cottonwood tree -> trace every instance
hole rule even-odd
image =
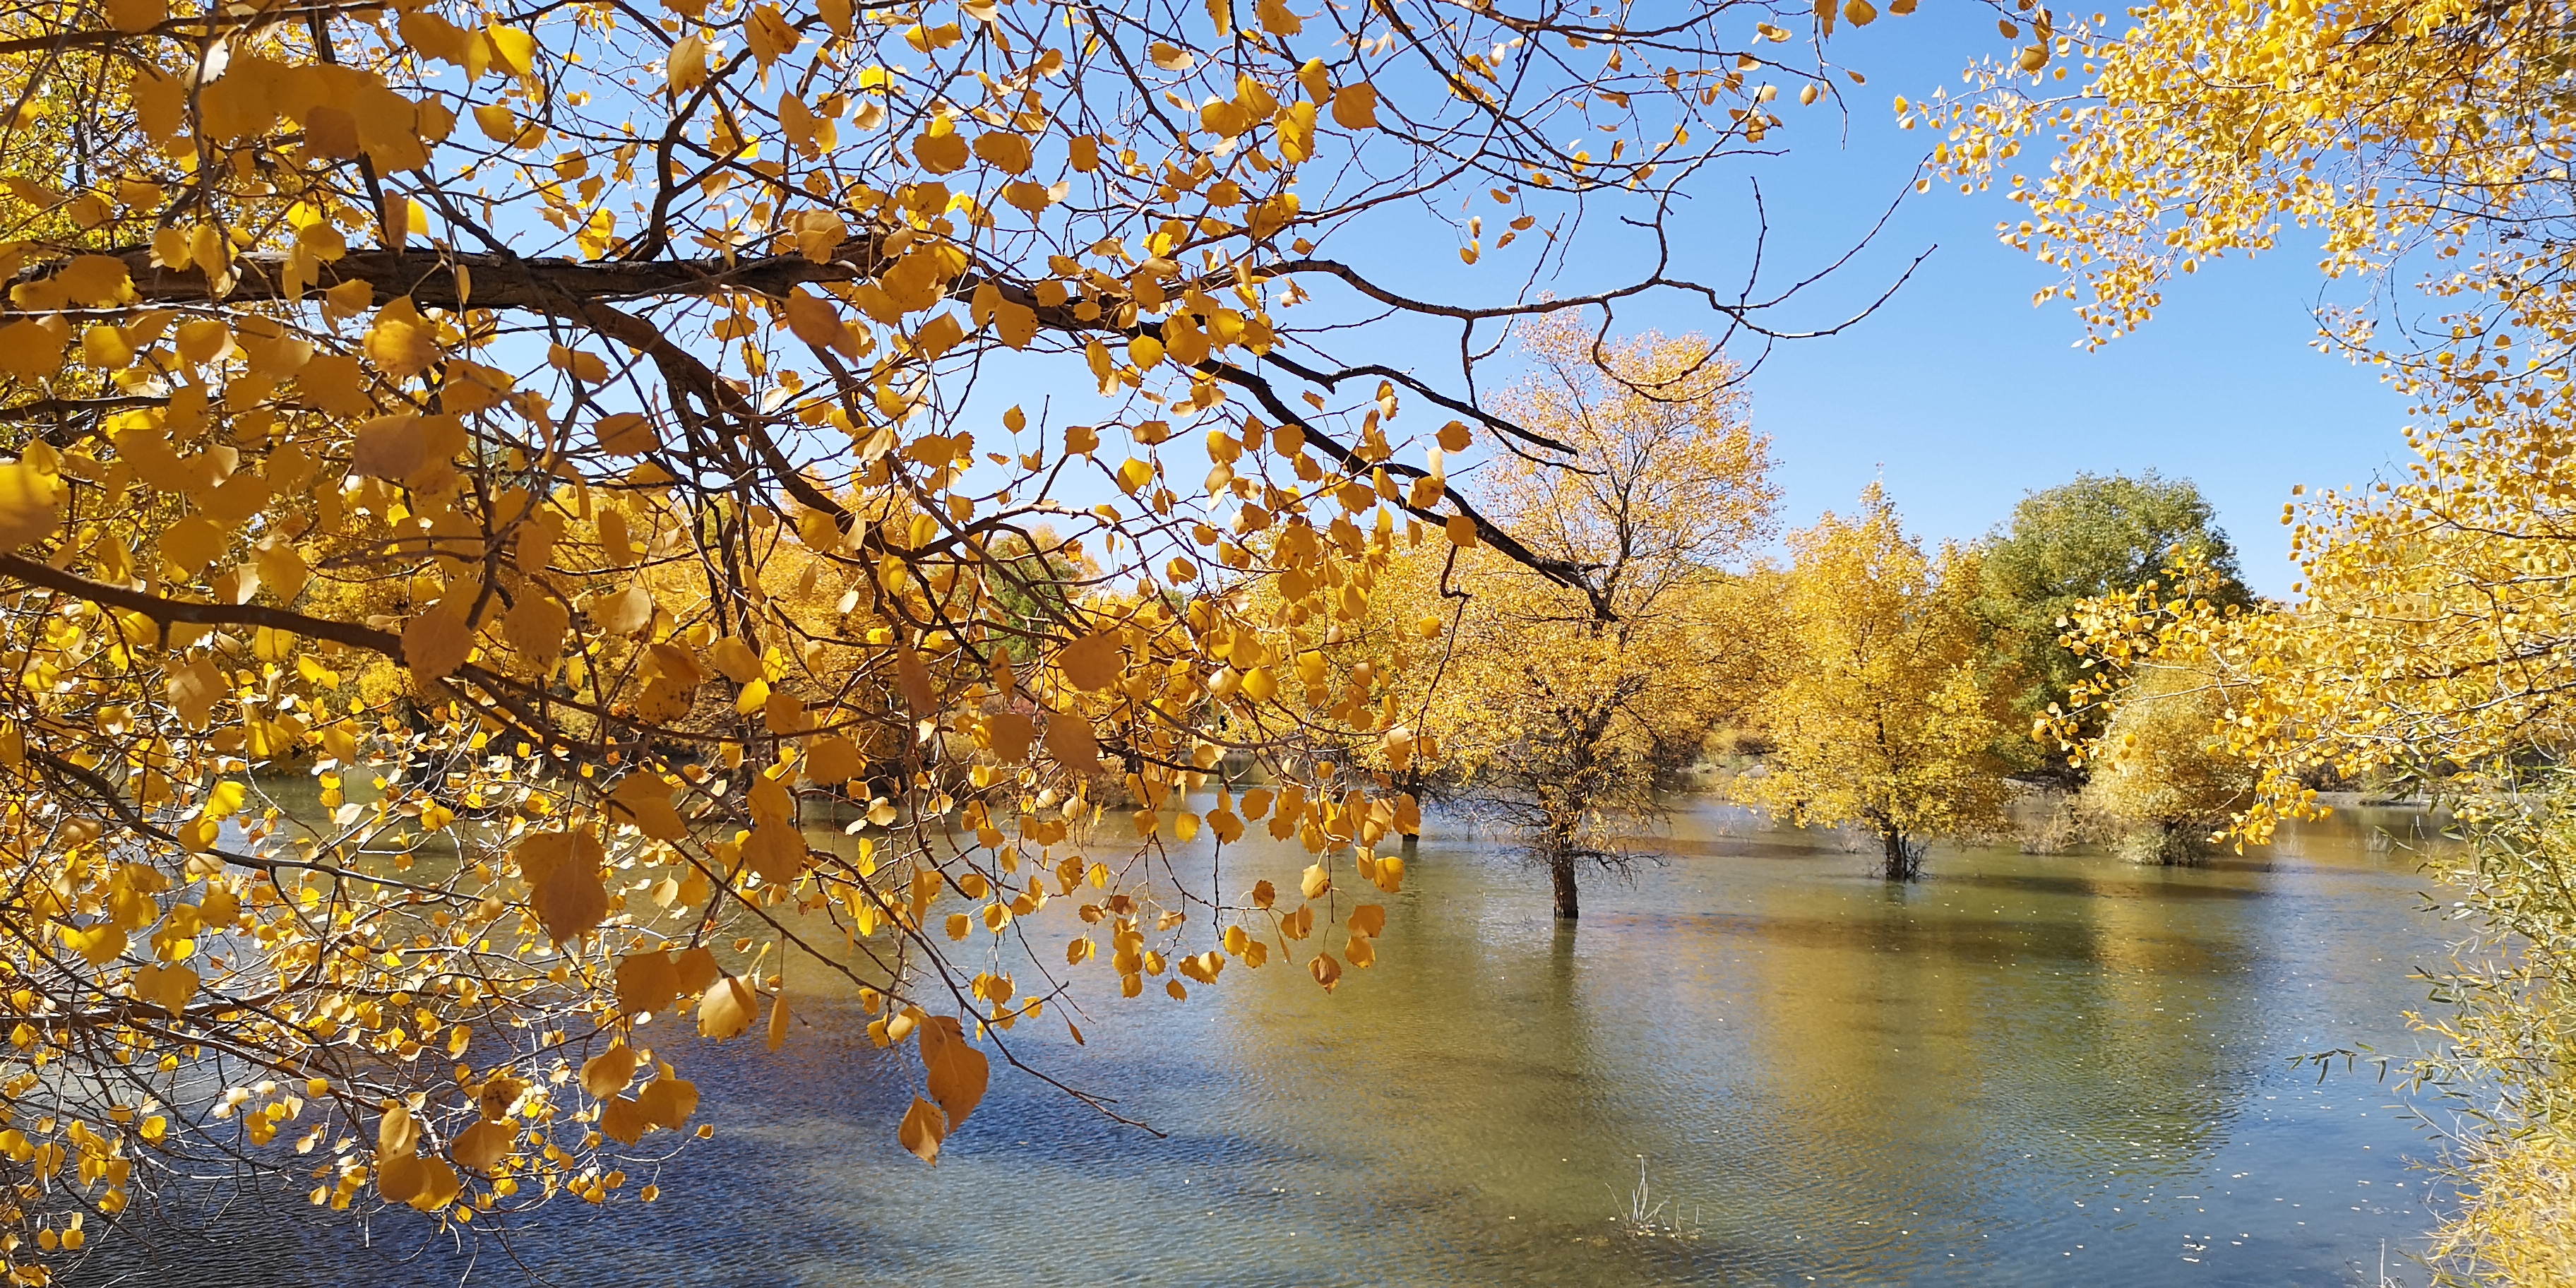
[[[2208,853],[2214,840],[2253,802],[2256,771],[2221,732],[2230,705],[2225,691],[2210,674],[2190,667],[2158,666],[2147,668],[2124,689],[2097,738],[2075,743],[2090,750],[2089,779],[2078,798],[2078,809],[2118,830],[2117,847],[2137,861],[2166,864],[2191,863]]]
[[[1778,95],[1823,96],[1833,13],[1721,1],[1630,17],[1544,4],[1287,5],[671,0],[655,6],[408,0],[386,5],[79,0],[0,7],[0,421],[15,459],[0,468],[0,817],[9,1046],[0,1080],[6,1274],[28,1282],[140,1196],[214,1168],[295,1174],[329,1208],[406,1205],[460,1233],[487,1230],[553,1195],[607,1201],[695,1127],[697,1041],[793,1037],[799,972],[829,973],[924,1070],[898,1138],[927,1160],[979,1103],[994,1057],[1026,1067],[1012,1027],[1070,1011],[1077,981],[1179,998],[1276,949],[1329,988],[1382,924],[1348,889],[1399,795],[1383,779],[1311,767],[1203,818],[1177,806],[1233,749],[1260,750],[1308,718],[1275,702],[1281,668],[1368,606],[1368,564],[1417,531],[1499,552],[1586,601],[1616,599],[1595,569],[1539,552],[1423,479],[1433,434],[1561,466],[1580,450],[1478,403],[1474,367],[1507,322],[1665,293],[1708,307],[1727,337],[1779,338],[1785,291],[1688,281],[1666,250],[1664,214],[1696,174],[1785,128]],[[1165,847],[1206,831],[1227,844],[1262,817],[1317,854],[1301,898],[1173,867]],[[1574,272],[1579,215],[1616,209],[1645,229],[1634,271]],[[1509,267],[1471,303],[1441,301],[1414,261],[1435,224],[1466,263]],[[1460,368],[1428,375],[1378,358],[1424,326],[1455,327]],[[269,789],[284,771],[314,774],[322,805],[289,810]],[[1035,952],[1026,924],[1055,900],[1072,947]],[[1078,417],[994,396],[995,386],[1062,391]],[[825,849],[804,828],[855,813],[855,841]],[[1247,615],[1249,584],[1272,587],[1278,611]]]
[[[2091,695],[2116,693],[2127,665],[2209,657],[2220,679],[2251,683],[2228,708],[2232,744],[2265,770],[2247,835],[2305,807],[2315,769],[2362,775],[2466,765],[2567,746],[2560,706],[2576,563],[2561,501],[2572,483],[2562,430],[2572,410],[2564,360],[2576,333],[2559,233],[2576,214],[2553,170],[2557,137],[2572,108],[2555,89],[2561,55],[2539,11],[2418,12],[2366,7],[2241,12],[2188,3],[2158,9],[2117,32],[2036,14],[2030,65],[1983,64],[1966,94],[1911,106],[1910,120],[1949,132],[1935,152],[1948,177],[1972,189],[2004,175],[2037,130],[2065,131],[2045,170],[2010,188],[2031,216],[2011,237],[2067,276],[2049,295],[2072,299],[2100,343],[2146,323],[2172,277],[2216,256],[2273,250],[2285,220],[2327,229],[2325,272],[2391,288],[2320,318],[2326,339],[2377,366],[2426,421],[2408,433],[2418,460],[2393,479],[2284,506],[2302,574],[2292,612],[2238,614],[2205,574],[2111,598],[2077,625],[2104,670]]]
[[[1549,876],[1555,916],[1580,917],[1579,874],[1589,866],[1625,867],[1636,857],[1631,841],[1678,773],[1699,759],[1708,732],[1743,694],[1728,678],[1741,668],[1751,631],[1741,631],[1730,566],[1769,530],[1777,489],[1769,482],[1769,440],[1752,428],[1739,368],[1703,336],[1648,333],[1600,341],[1578,316],[1561,315],[1522,328],[1531,374],[1491,402],[1503,415],[1572,448],[1571,469],[1511,457],[1493,463],[1468,490],[1499,530],[1547,563],[1588,569],[1586,585],[1569,587],[1486,545],[1410,551],[1387,604],[1390,634],[1412,625],[1427,641],[1410,646],[1393,706],[1436,755],[1419,764],[1400,738],[1388,770],[1422,777],[1434,790],[1509,828]]]
[[[1990,750],[1999,728],[1978,664],[1978,630],[1968,605],[1977,588],[1977,554],[1954,545],[1929,556],[1903,529],[1900,515],[1874,482],[1850,518],[1829,512],[1814,526],[1790,535],[1793,559],[1782,600],[1782,648],[1769,684],[1751,708],[1769,746],[1760,772],[1737,780],[1744,797],[1801,826],[1858,826],[1879,844],[1881,874],[1891,881],[1914,880],[1931,838],[1992,831],[2002,825],[2006,788]]]
[[[2576,212],[2565,178],[2564,12],[2547,7],[2233,6],[2189,2],[2138,10],[2117,31],[2037,16],[2034,52],[2017,66],[1985,65],[1967,95],[1927,103],[1913,117],[1950,133],[1935,153],[1949,179],[1973,188],[2005,176],[2024,142],[2050,132],[2047,172],[2008,180],[2028,215],[2007,236],[2067,273],[2051,294],[2073,299],[2100,341],[2145,323],[2175,275],[2221,255],[2274,250],[2287,224],[2321,231],[2323,270],[2372,289],[2320,319],[2328,343],[2373,365],[2416,405],[2412,463],[2389,479],[2286,508],[2302,576],[2284,612],[2230,613],[2187,585],[2136,592],[2081,616],[2075,634],[2102,665],[2107,695],[2140,665],[2201,665],[2232,686],[2217,735],[2258,770],[2256,797],[2235,831],[2259,841],[2278,818],[2321,814],[2310,784],[2323,771],[2356,778],[2384,772],[2492,803],[2484,781],[2520,782],[2519,765],[2564,763],[2571,742],[2563,705],[2576,639],[2576,537],[2565,507],[2576,476],[2564,442],[2576,395],[2565,377],[2576,327],[2565,251]],[[2467,1191],[2479,1195],[2438,1240],[2444,1273],[2538,1284],[2567,1277],[2564,1160],[2576,1149],[2566,1066],[2562,998],[2576,969],[2555,945],[2524,962],[2472,970],[2451,989],[2486,1036],[2460,1039],[2455,1085],[2477,1085],[2505,1062],[2514,1128],[2476,1141]],[[2470,904],[2510,927],[2521,892],[2565,878],[2557,821],[2505,817],[2490,835],[2489,859],[2544,865],[2545,874],[2464,871]],[[2513,1061],[2487,1063],[2501,1031],[2518,1033]]]

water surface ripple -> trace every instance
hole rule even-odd
[[[1825,837],[1769,829],[1742,812],[1705,804],[1675,819],[1668,864],[1589,889],[1581,928],[1562,932],[1546,916],[1544,880],[1489,842],[1428,840],[1390,914],[1378,961],[1327,998],[1301,972],[1228,970],[1214,998],[1095,1005],[1079,1052],[1052,1021],[1014,1035],[1064,1075],[1168,1133],[1162,1140],[1105,1122],[1031,1079],[1006,1072],[933,1171],[899,1150],[892,1125],[913,1090],[900,1060],[869,1046],[852,1007],[818,999],[783,1057],[752,1059],[742,1045],[688,1054],[720,1135],[666,1176],[660,1205],[593,1210],[568,1201],[473,1262],[403,1218],[356,1224],[248,1204],[204,1238],[155,1226],[147,1249],[116,1239],[73,1280],[249,1286],[550,1282],[570,1284],[1607,1284],[2343,1285],[2373,1283],[2428,1226],[2427,1136],[2368,1065],[2319,1075],[2291,1058],[2337,1048],[2413,1051],[2400,1014],[2424,1000],[2408,969],[2440,953],[2414,856],[2368,838],[2419,828],[2410,815],[2356,810],[2288,834],[2275,850],[2194,870],[2139,869],[2110,859],[1937,849],[1921,885],[1891,889]],[[1662,1232],[1623,1227],[1642,1165]],[[1258,855],[1240,879],[1293,873],[1294,859]]]

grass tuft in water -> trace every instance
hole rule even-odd
[[[1639,1154],[1639,1176],[1629,1198],[1626,1211],[1611,1218],[1625,1234],[1635,1238],[1694,1240],[1700,1237],[1699,1208],[1693,1205],[1691,1224],[1686,1228],[1679,1224],[1679,1207],[1669,1198],[1656,1198],[1651,1192],[1645,1156]]]

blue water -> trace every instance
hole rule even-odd
[[[928,1169],[898,1148],[894,1124],[916,1087],[908,1056],[875,1050],[846,1003],[801,1002],[804,1027],[780,1056],[660,1033],[701,1087],[717,1136],[656,1171],[662,1201],[592,1209],[575,1201],[463,1248],[406,1210],[364,1222],[245,1194],[222,1217],[137,1211],[136,1238],[108,1239],[72,1280],[232,1285],[415,1284],[1605,1284],[2346,1285],[2423,1281],[2405,1255],[2434,1221],[2433,1141],[2371,1061],[2415,1050],[2402,1013],[2426,1004],[2412,967],[2439,958],[2446,928],[2419,908],[2432,889],[2407,851],[2370,843],[2375,829],[2419,830],[2412,815],[2357,810],[2289,834],[2275,850],[2186,870],[2143,869],[2109,858],[1936,848],[1920,885],[1889,888],[1828,836],[1773,830],[1743,812],[1706,804],[1676,818],[1665,865],[1590,884],[1579,929],[1552,923],[1543,879],[1489,840],[1428,838],[1390,912],[1379,961],[1328,996],[1300,971],[1235,969],[1190,1000],[1094,1001],[1077,1049],[1054,1017],[1006,1036],[1020,1056],[1154,1129],[1120,1126],[1034,1078],[998,1067],[990,1097]],[[2321,1071],[2299,1055],[2359,1051]],[[1254,858],[1289,873],[1302,856]]]

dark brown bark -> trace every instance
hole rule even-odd
[[[1882,831],[1883,855],[1883,876],[1889,881],[1911,881],[1919,875],[1919,852],[1908,846],[1906,837],[1899,831]]]
[[[1570,850],[1559,848],[1550,850],[1548,864],[1552,884],[1555,916],[1560,919],[1571,921],[1579,918],[1579,895],[1576,880],[1576,857]]]

